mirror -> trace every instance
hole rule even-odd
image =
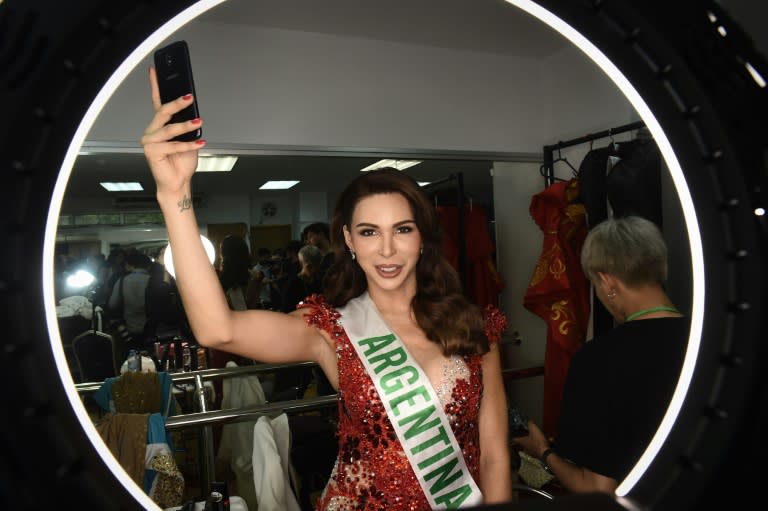
[[[208,153],[239,156],[231,172],[199,173],[194,183],[200,204],[195,210],[202,226],[244,222],[250,233],[254,226],[289,224],[295,240],[306,223],[329,220],[335,197],[352,177],[380,158],[416,159],[423,162],[404,170],[420,181],[434,183],[460,172],[473,207],[488,210],[488,228],[500,248],[494,260],[505,283],[499,301],[522,345],[505,347],[506,367],[517,368],[543,365],[548,325],[521,305],[541,250],[543,236],[528,211],[532,196],[544,189],[541,147],[637,121],[640,115],[616,85],[586,56],[537,19],[513,6],[491,0],[452,6],[438,22],[416,10],[405,24],[383,7],[374,26],[366,25],[371,13],[346,1],[326,3],[321,19],[278,4],[228,0],[165,37],[161,44],[183,37],[190,46]],[[118,214],[124,220],[138,213],[155,213],[153,185],[141,154],[132,142],[149,118],[146,77],[147,55],[108,100],[86,137],[65,189],[57,235],[70,237],[83,228],[62,226],[62,220],[77,227],[83,214]],[[510,399],[551,432],[557,408],[542,402],[553,386],[539,378],[510,386]],[[665,230],[670,240],[687,240],[685,223],[671,174],[665,173]],[[688,243],[669,243],[679,265],[676,303],[690,315],[692,281]],[[557,150],[577,167],[591,147],[628,142],[639,135],[636,129]],[[144,191],[113,195],[98,188],[99,181],[140,182]],[[294,179],[300,182],[288,191],[258,191],[260,185],[270,179]],[[162,236],[162,229],[148,225],[121,228],[135,236]],[[561,160],[551,170],[560,179],[572,179],[576,173]],[[486,28],[483,36],[457,22],[471,15]],[[416,20],[424,31],[415,35],[409,26]],[[263,209],[266,204],[275,206],[268,216]],[[365,157],[373,146],[377,157]],[[142,241],[128,238],[123,245]],[[109,253],[104,240],[101,253]]]
[[[402,147],[407,147],[405,146],[399,146]],[[578,133],[579,133],[582,131],[580,130]],[[396,147],[398,147],[397,145]]]

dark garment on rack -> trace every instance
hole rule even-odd
[[[633,215],[642,217],[652,221],[661,229],[662,225],[661,186],[661,156],[654,140],[635,140],[620,144],[619,153],[619,161],[613,165],[606,178],[606,194],[614,217],[621,217]]]
[[[640,216],[652,221],[661,228],[662,222],[661,193],[661,159],[659,151],[653,139],[638,139],[590,150],[581,162],[579,169],[580,198],[587,210],[587,221],[590,228],[610,217],[620,217],[632,215]]]
[[[636,139],[590,150],[581,162],[579,169],[580,200],[584,203],[587,214],[587,222],[590,229],[610,217],[637,215],[652,221],[661,229],[662,225],[661,184],[661,158],[660,153],[653,139]],[[614,328],[614,319],[599,300],[595,296],[593,315],[593,330],[596,335]]]

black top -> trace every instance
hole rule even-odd
[[[555,449],[559,455],[602,475],[621,481],[639,459],[658,427],[669,403],[681,370],[688,338],[689,318],[654,318],[626,322],[585,344],[573,357],[565,384]]]
[[[296,305],[310,295],[316,293],[322,293],[322,287],[319,275],[309,281],[297,274],[288,279],[282,291],[282,302],[280,310],[287,313],[296,309]]]

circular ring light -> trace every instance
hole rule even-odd
[[[170,275],[175,278],[175,266],[174,268],[172,249],[170,243],[169,243],[164,251],[163,264]],[[211,241],[205,236],[201,235],[201,241],[207,256],[210,263],[213,264],[215,259],[215,249]]]
[[[620,490],[626,501],[663,509],[691,507],[706,491],[711,479],[739,466],[731,454],[749,446],[757,430],[744,427],[748,409],[762,402],[757,386],[760,363],[759,331],[763,327],[765,227],[765,162],[761,159],[767,143],[759,138],[766,112],[765,62],[715,2],[665,4],[663,11],[655,3],[639,0],[582,2],[543,0],[538,2],[511,1],[550,25],[579,46],[618,84],[649,126],[663,153],[684,207],[692,248],[692,265],[707,278],[696,283],[692,341],[682,377],[661,429]],[[96,509],[155,507],[110,456],[101,456],[105,448],[80,403],[66,367],[56,324],[52,319],[52,219],[57,217],[64,185],[79,146],[104,102],[125,74],[168,33],[217,2],[171,0],[159,3],[94,1],[79,13],[60,2],[8,0],[0,8],[0,23],[6,35],[0,50],[3,73],[4,115],[0,125],[0,156],[6,193],[3,266],[0,290],[13,319],[3,351],[6,388],[13,387],[2,427],[8,482],[34,508],[74,499]],[[33,206],[51,203],[49,212]],[[38,492],[39,481],[45,481],[46,492]]]

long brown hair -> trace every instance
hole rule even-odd
[[[447,356],[455,354],[466,355],[483,354],[489,351],[489,344],[485,332],[485,318],[482,310],[465,297],[458,273],[443,256],[439,218],[433,205],[416,181],[405,173],[393,168],[383,168],[362,174],[351,182],[338,198],[331,223],[331,242],[334,252],[334,262],[327,272],[324,282],[324,294],[329,303],[336,307],[343,306],[350,300],[362,294],[367,288],[367,280],[360,266],[352,259],[345,242],[343,231],[344,226],[351,230],[352,215],[359,201],[367,196],[391,193],[401,194],[408,202],[421,235],[423,250],[416,266],[417,290],[411,304],[417,322],[430,340],[441,345],[443,353]]]

